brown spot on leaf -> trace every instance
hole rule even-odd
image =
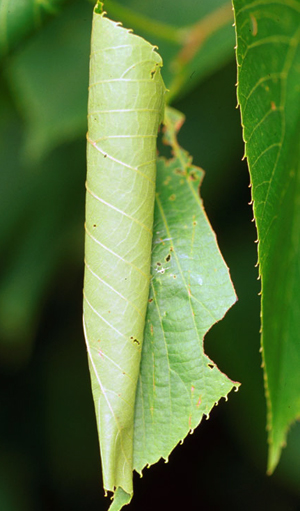
[[[140,345],[140,341],[132,336],[129,338],[131,339],[133,343]]]
[[[257,35],[258,29],[257,21],[254,15],[252,14],[250,15],[251,23],[251,27],[252,35],[255,36]]]

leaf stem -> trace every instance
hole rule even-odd
[[[167,102],[170,104],[179,92],[185,80],[183,70],[192,60],[205,42],[218,30],[228,24],[233,18],[232,8],[230,3],[226,3],[197,22],[192,26],[185,28],[185,38],[182,48],[170,64],[174,75],[174,77],[169,87],[169,93],[167,97]]]
[[[109,15],[111,15],[117,18],[121,18],[123,22],[129,25],[133,25],[137,29],[143,31],[156,37],[176,44],[181,45],[185,36],[185,29],[179,28],[157,20],[152,19],[139,13],[135,12],[131,9],[122,5],[114,0],[109,0],[106,4]]]
[[[185,65],[193,58],[205,41],[214,33],[232,20],[233,22],[233,15],[231,3],[226,3],[217,9],[211,12],[188,29],[185,29],[186,35],[183,47],[176,59],[178,64]]]

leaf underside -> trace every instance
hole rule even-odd
[[[111,509],[117,511],[132,499],[132,469],[141,473],[144,467],[154,463],[162,457],[167,459],[173,448],[193,430],[221,397],[225,397],[236,384],[227,378],[203,352],[203,338],[208,329],[223,316],[236,299],[227,268],[219,251],[214,234],[206,218],[198,191],[203,172],[192,165],[190,156],[177,144],[176,134],[183,121],[183,115],[168,108],[165,117],[165,140],[172,148],[175,157],[168,161],[162,158],[157,159],[157,180],[155,189],[156,155],[156,135],[162,118],[165,90],[160,75],[161,59],[150,44],[111,21],[98,11],[94,11],[90,74],[87,190],[84,303],[84,325],[100,443],[104,488],[115,493]]]
[[[167,132],[166,137],[174,152],[174,158],[169,161],[158,157],[157,166],[157,181],[152,250],[152,276],[146,321],[140,373],[137,390],[134,438],[134,467],[139,473],[146,465],[155,463],[162,457],[167,459],[175,445],[199,424],[203,415],[209,416],[209,412],[221,396],[225,397],[234,385],[203,352],[203,337],[215,322],[221,319],[236,299],[227,268],[219,251],[214,234],[205,214],[199,194],[199,187],[204,171],[192,165],[191,158],[177,143],[176,131],[183,121],[183,115],[168,107],[165,118]]]
[[[271,473],[279,461],[281,450],[285,443],[289,425],[300,416],[300,331],[299,327],[300,295],[299,287],[300,273],[300,158],[300,87],[300,0],[262,0],[254,2],[243,0],[234,0],[237,38],[238,84],[238,99],[240,104],[246,151],[251,178],[253,205],[259,240],[258,251],[259,270],[262,283],[262,341],[268,416],[269,457],[268,469]]]

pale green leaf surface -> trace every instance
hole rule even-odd
[[[47,14],[55,14],[63,0],[0,0],[0,56],[7,53],[11,48],[15,44],[18,42],[33,29],[40,27],[43,20]]]
[[[169,109],[166,116],[166,139],[174,151],[174,158],[168,162],[159,158],[157,190],[155,194],[156,152],[156,138],[163,111],[165,89],[160,75],[161,59],[150,44],[109,20],[95,8],[91,52],[89,99],[88,167],[87,180],[84,304],[84,325],[100,443],[104,488],[115,493],[111,509],[116,511],[131,500],[132,492],[132,470],[142,471],[145,466],[167,457],[176,444],[198,425],[204,413],[207,417],[213,405],[228,394],[234,385],[203,352],[203,337],[208,329],[223,316],[236,299],[227,268],[219,252],[214,235],[206,219],[198,193],[202,171],[191,166],[191,157],[177,145],[176,133],[183,121],[182,115]],[[152,240],[153,214],[154,218],[154,236]]]
[[[129,504],[131,500],[132,496],[124,491],[121,487],[118,487],[113,497],[113,500],[109,508],[109,511],[119,511],[125,505]]]
[[[213,406],[232,389],[233,384],[204,353],[203,338],[212,325],[221,319],[236,299],[227,268],[218,249],[215,236],[205,214],[199,194],[199,187],[204,172],[191,164],[191,156],[177,145],[176,133],[183,121],[183,115],[172,109],[167,109],[165,120],[167,130],[166,137],[174,152],[174,158],[168,161],[159,157],[157,167],[157,187],[154,220],[152,258],[152,276],[146,322],[140,374],[138,385],[135,416],[134,449],[134,467],[139,473],[146,465],[155,463],[161,457],[167,459],[172,449],[198,425],[204,414],[207,418]]]
[[[149,288],[156,165],[156,139],[159,125],[162,120],[165,90],[160,73],[161,59],[150,44],[94,11],[91,52],[89,98],[88,169],[87,177],[85,261],[86,265],[84,291],[84,321],[100,439],[103,470],[104,487],[108,490],[121,486],[126,493],[132,494],[132,461],[134,405]]]
[[[238,84],[238,98],[240,103],[246,150],[251,177],[254,214],[258,233],[258,259],[262,285],[262,340],[265,380],[268,409],[269,451],[268,470],[273,471],[279,460],[281,450],[285,443],[289,425],[300,416],[300,329],[299,325],[300,299],[299,287],[300,275],[300,216],[299,212],[300,196],[299,166],[300,146],[299,130],[300,126],[300,0],[262,0],[251,2],[244,0],[234,0],[237,36]]]

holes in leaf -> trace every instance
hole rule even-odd
[[[171,259],[171,254],[168,254],[165,259],[166,262],[169,262]]]
[[[214,365],[210,363],[208,363],[207,366],[212,370],[214,367]]]
[[[140,341],[132,336],[130,338],[134,344],[140,345]]]
[[[158,69],[158,64],[155,64],[155,65],[154,69],[151,70],[150,75],[151,79],[154,79],[156,73]]]

